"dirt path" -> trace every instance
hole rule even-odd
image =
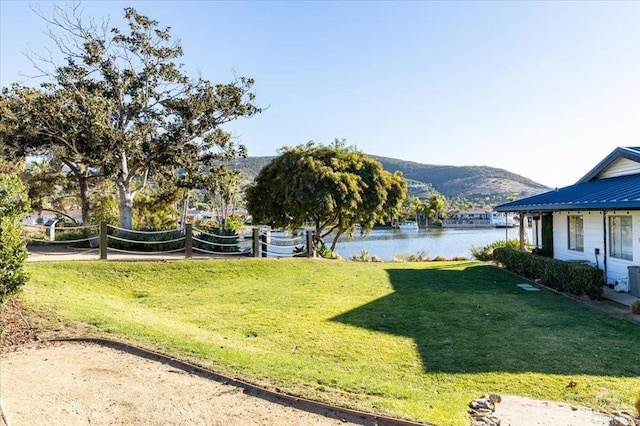
[[[315,425],[374,424],[371,420],[351,417],[329,410],[311,412],[295,408],[285,401],[199,376],[164,363],[93,343],[77,342],[56,342],[23,345],[10,352],[5,352],[0,358],[0,397],[2,408],[10,426],[29,425],[101,425],[116,424],[175,425],[179,424],[202,425]],[[515,396],[503,396],[501,404],[496,404],[495,417],[501,420],[501,425],[526,426],[608,426],[612,416],[565,404],[539,401]]]
[[[266,425],[271,424],[314,425],[358,424],[331,410],[314,413],[295,408],[283,401],[245,391],[241,388],[198,376],[155,360],[148,359],[111,348],[91,343],[58,342],[23,346],[0,357],[0,397],[4,414],[11,426],[60,424],[73,425],[143,424],[148,425]]]

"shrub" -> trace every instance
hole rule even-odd
[[[115,249],[127,251],[148,253],[178,250],[184,247],[184,240],[179,240],[183,235],[182,231],[178,230],[162,231],[158,233],[151,229],[146,229],[135,231],[131,230],[117,229],[109,228],[109,233],[108,246]]]
[[[500,248],[510,248],[514,250],[519,250],[520,244],[519,239],[506,240],[508,241],[502,240],[495,241],[483,247],[476,247],[472,245],[470,250],[472,254],[477,260],[484,261],[489,261],[493,260],[493,253],[495,249]]]
[[[398,254],[394,255],[393,262],[426,262],[431,260],[426,251],[422,250],[415,254]]]
[[[631,304],[631,310],[633,314],[640,314],[640,299],[635,299]]]
[[[209,228],[207,231],[203,231],[196,235],[193,236],[201,241],[194,240],[193,246],[207,251],[221,253],[240,253],[239,239],[240,237],[235,230],[224,228]]]
[[[0,304],[8,298],[27,282],[28,276],[24,270],[24,261],[27,257],[26,244],[21,235],[20,220],[29,208],[26,188],[16,175],[4,175],[0,176]]]
[[[63,228],[57,228],[56,230],[55,241],[74,241],[71,245],[75,247],[89,247],[90,245],[89,238],[96,236],[98,232],[97,228],[87,228],[66,230]],[[85,241],[75,241],[76,240],[87,240]]]
[[[369,253],[366,249],[362,249],[360,255],[353,255],[348,259],[352,261],[365,262],[369,262],[371,261],[371,257]]]
[[[338,260],[342,258],[338,255],[339,254],[333,252],[331,249],[327,248],[325,244],[322,242],[318,242],[317,240],[316,245],[316,254],[320,257],[326,259]]]
[[[540,256],[529,253],[524,253],[508,248],[496,248],[493,254],[495,260],[504,265],[506,269],[518,274],[537,281],[542,284],[560,291],[576,295],[586,295],[592,298],[599,298],[602,294],[604,282],[603,272],[592,266],[579,263],[573,263]]]
[[[451,258],[451,261],[464,261],[469,260],[464,256],[455,256]]]

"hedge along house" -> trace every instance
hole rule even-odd
[[[629,273],[635,269],[628,267],[640,265],[640,147],[618,147],[575,184],[535,196],[500,205],[494,209],[500,212],[514,212],[520,214],[520,234],[521,248],[524,248],[524,216],[532,218],[534,252],[561,260],[588,262],[602,269],[607,283],[629,279]]]

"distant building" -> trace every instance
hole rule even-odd
[[[461,210],[450,213],[447,218],[443,219],[443,228],[468,228],[489,227],[493,227],[493,215],[491,209],[480,209],[476,210]]]

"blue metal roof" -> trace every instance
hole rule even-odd
[[[542,194],[497,206],[495,210],[501,212],[539,212],[565,210],[640,210],[640,174],[635,174],[610,178],[585,181],[583,177],[577,184],[547,192]]]

